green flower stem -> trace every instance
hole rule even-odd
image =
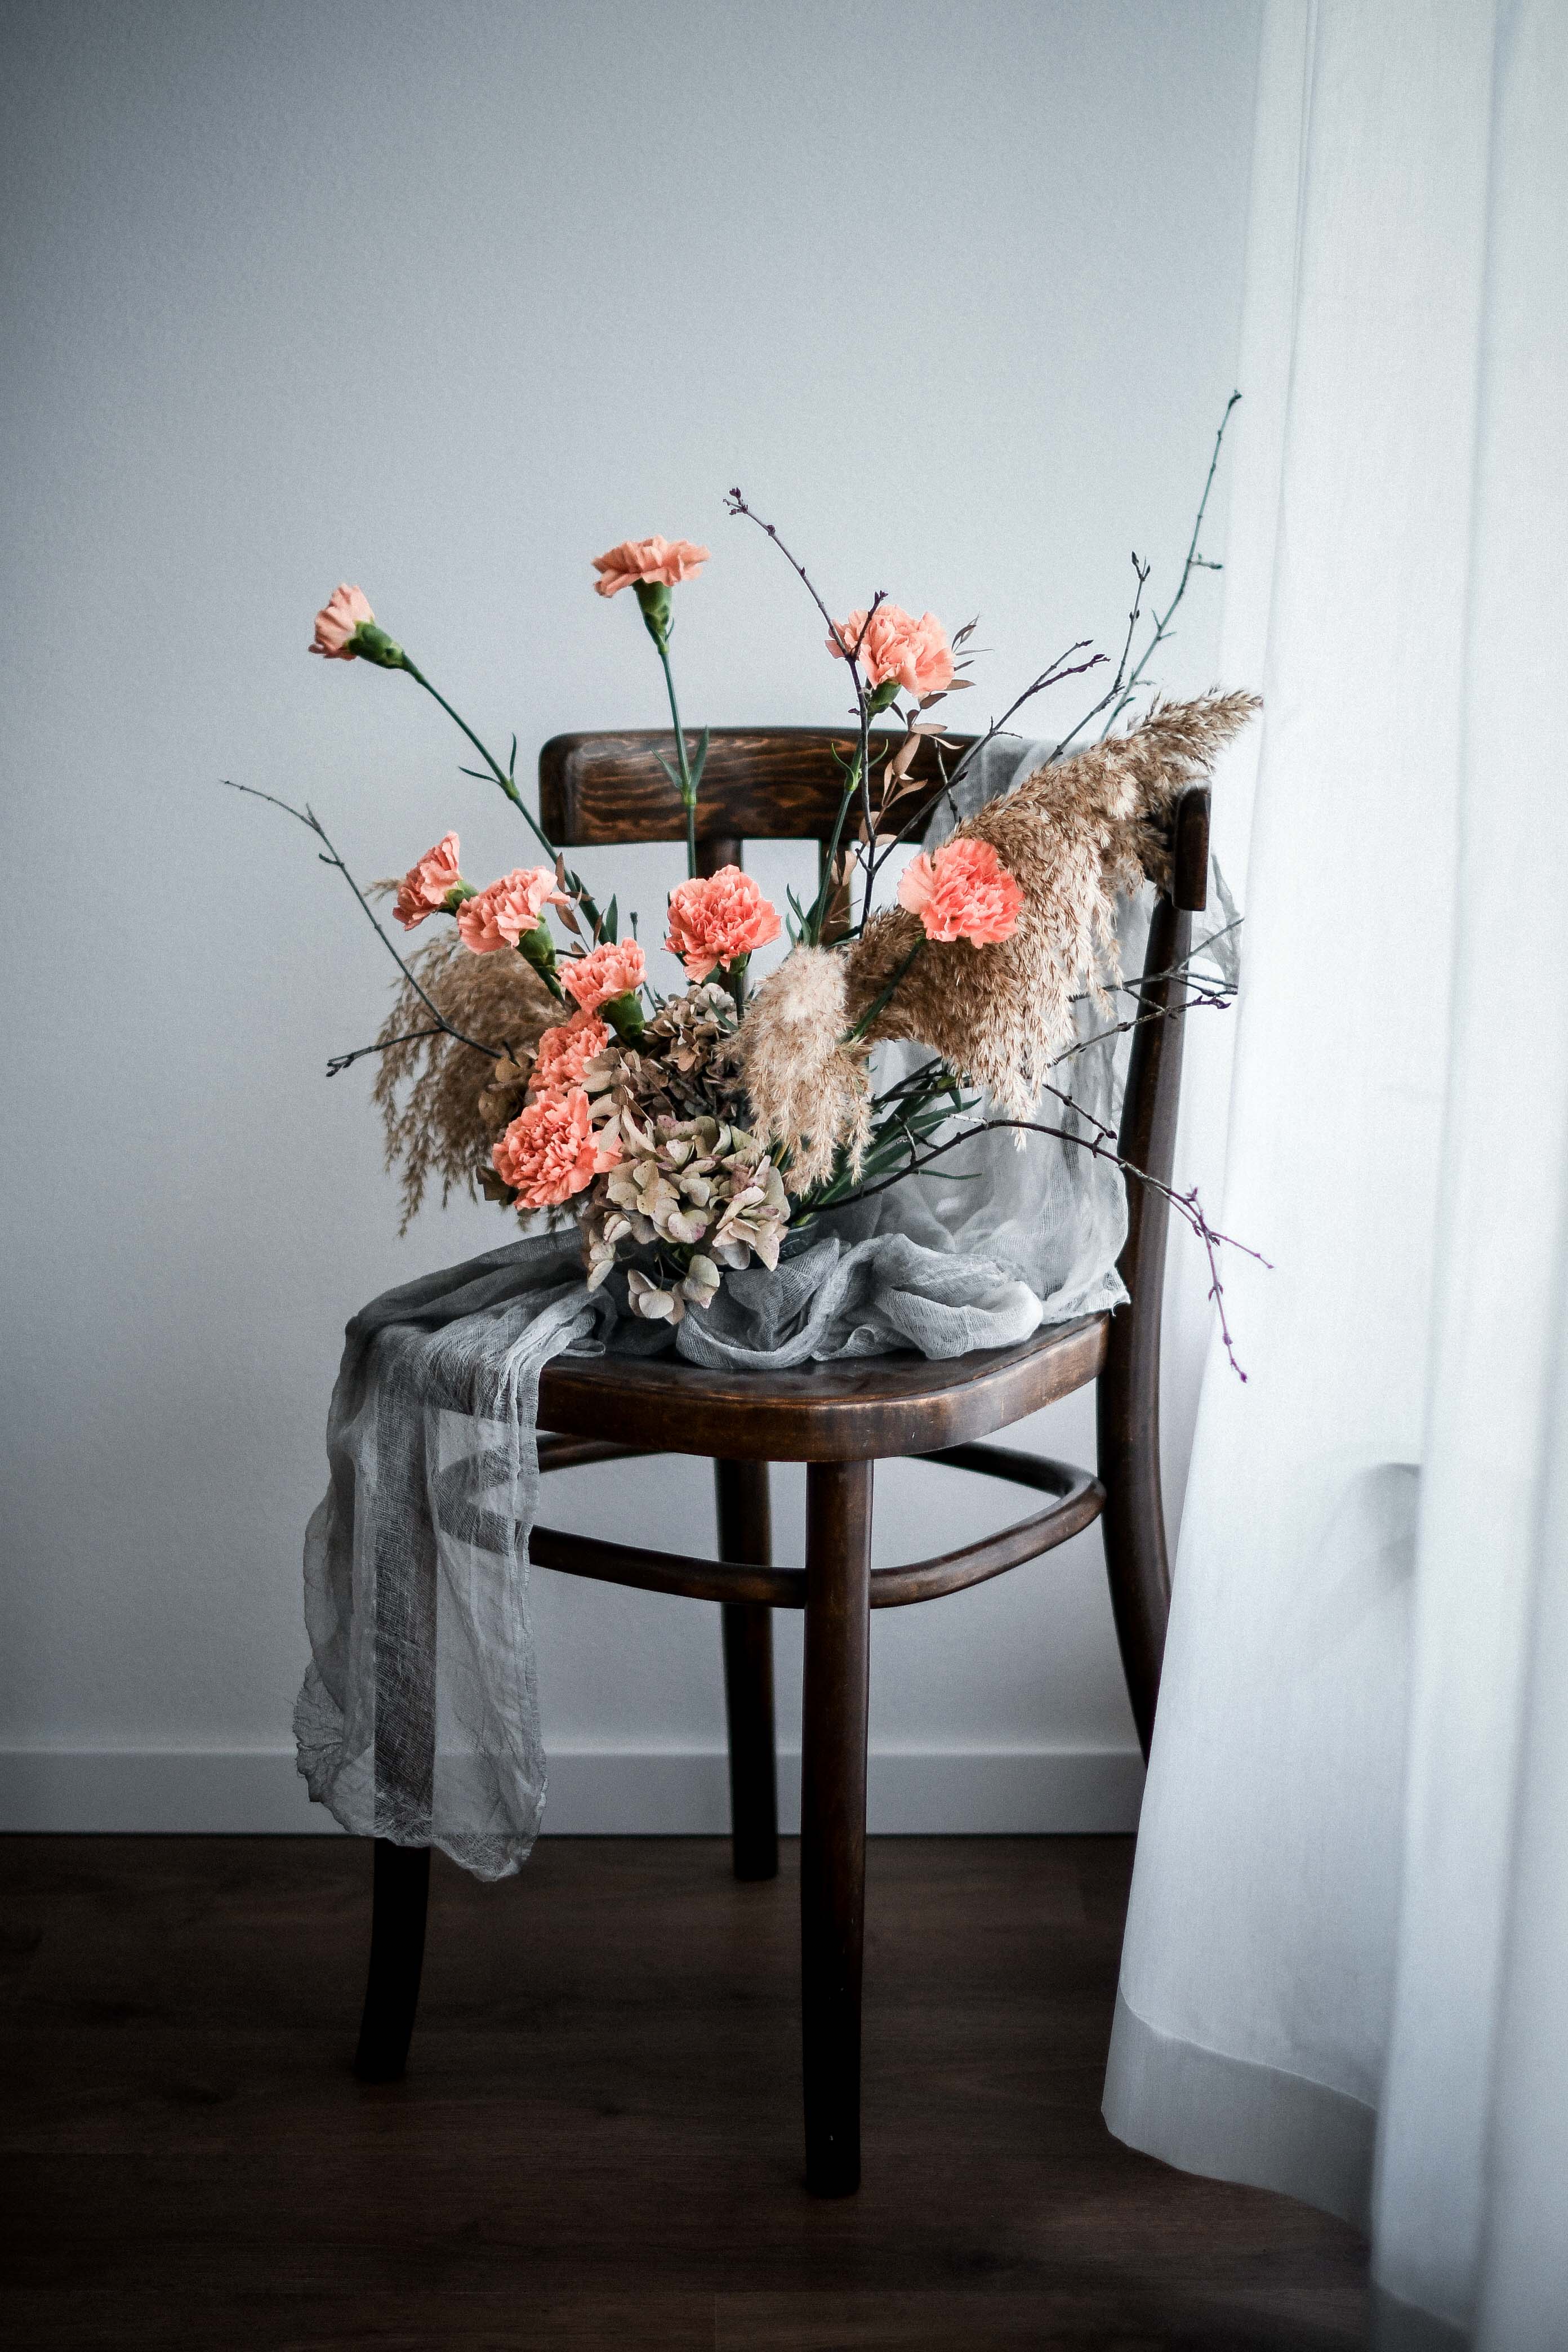
[[[501,790],[522,815],[553,865],[560,855],[540,825],[517,788],[513,778],[506,772],[474,730],[405,653],[400,666],[437,703],[474,747]],[[601,926],[601,912],[575,873],[568,872],[567,883],[597,936]]]
[[[552,995],[559,1002],[564,1002],[563,992],[557,976],[554,945],[546,924],[542,920],[535,929],[517,941],[518,951],[539,974]]]
[[[805,944],[818,945],[834,895],[833,872],[847,813],[858,789],[861,771],[861,754],[858,751],[848,773],[833,830],[824,859],[822,877],[805,935]]]
[[[682,800],[685,811],[689,878],[695,877],[699,872],[695,828],[696,794],[682,730],[667,638],[661,631],[654,636],[665,676],[674,731]]]

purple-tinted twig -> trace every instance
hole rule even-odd
[[[1074,1103],[1074,1113],[1089,1118],[1098,1131],[1087,1135],[1034,1120],[1008,1118],[992,1118],[977,1123],[911,1160],[893,1175],[847,1194],[837,1206],[865,1200],[925,1171],[934,1160],[982,1133],[1003,1129],[1037,1133],[1068,1143],[1116,1166],[1124,1176],[1135,1179],[1176,1211],[1205,1245],[1211,1275],[1210,1295],[1217,1307],[1222,1337],[1231,1366],[1244,1382],[1247,1376],[1237,1360],[1225,1315],[1217,1249],[1228,1245],[1268,1268],[1271,1264],[1259,1252],[1211,1227],[1203,1210],[1196,1185],[1184,1193],[1124,1158],[1109,1139],[1111,1131]]]

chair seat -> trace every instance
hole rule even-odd
[[[1100,1313],[1041,1329],[1019,1345],[938,1362],[912,1353],[846,1360],[784,1371],[752,1372],[700,1368],[676,1358],[556,1358],[540,1381],[539,1426],[545,1430],[651,1452],[672,1452],[727,1460],[848,1462],[927,1454],[981,1439],[1095,1380],[1105,1360],[1110,1316]]]

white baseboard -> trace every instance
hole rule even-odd
[[[32,1750],[0,1751],[0,1832],[271,1834],[337,1831],[324,1809],[310,1804],[291,1751]],[[1144,1772],[1136,1749],[873,1750],[869,1762],[868,1827],[874,1834],[1077,1833],[1131,1831],[1137,1823]],[[724,1834],[729,1825],[726,1759],[722,1751],[553,1748],[550,1752],[545,1831],[560,1834]],[[799,1753],[780,1752],[781,1826],[791,1834],[798,1829]]]

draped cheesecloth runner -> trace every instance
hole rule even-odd
[[[305,1538],[306,1620],[313,1654],[294,1716],[300,1770],[347,1830],[441,1849],[481,1878],[506,1876],[525,1861],[540,1825],[546,1787],[529,1612],[529,1538],[538,1506],[537,1397],[543,1366],[563,1351],[672,1353],[694,1364],[769,1370],[903,1349],[938,1360],[1022,1342],[1039,1326],[1112,1307],[1126,1296],[1115,1270],[1127,1223],[1122,1180],[1115,1165],[1052,1139],[1032,1134],[1022,1150],[1002,1131],[952,1150],[933,1172],[817,1220],[776,1269],[728,1274],[710,1309],[689,1312],[675,1329],[630,1318],[622,1272],[590,1297],[575,1232],[523,1240],[385,1293],[352,1320],[327,1428],[331,1483]],[[994,741],[959,786],[960,816],[1031,772],[1051,748]],[[1056,1078],[1089,1114],[1112,1121],[1119,1080],[1110,1045],[1096,1044],[1060,1066]],[[1123,963],[1136,970],[1147,917],[1135,905],[1123,908]],[[1080,1036],[1107,1028],[1106,1014],[1089,1001],[1078,1007]],[[1069,1115],[1048,1097],[1041,1119],[1064,1125]],[[942,808],[932,829],[944,839],[955,813]]]

